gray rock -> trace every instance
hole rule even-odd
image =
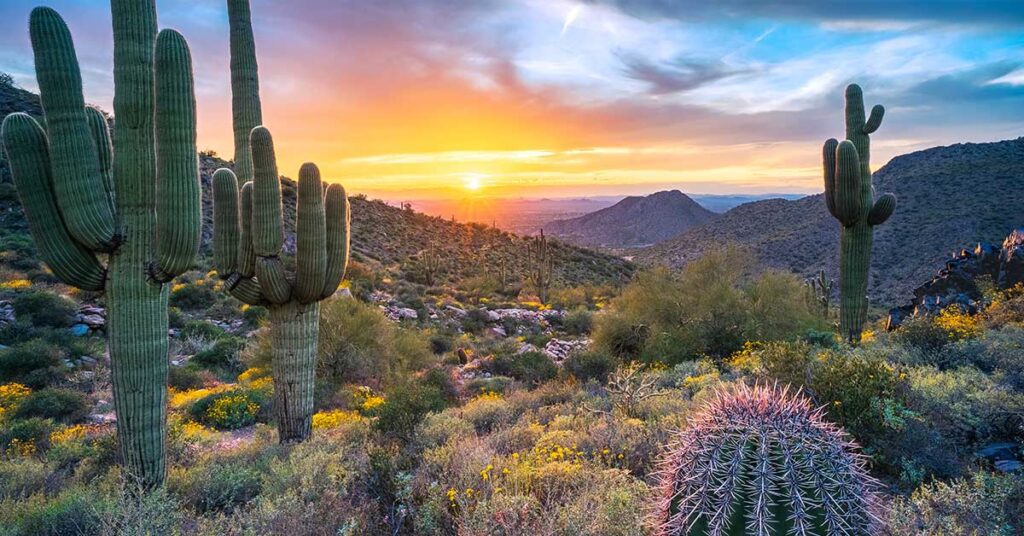
[[[105,323],[104,317],[97,314],[90,314],[86,315],[83,315],[80,322],[87,325],[91,328],[100,328],[104,327]]]

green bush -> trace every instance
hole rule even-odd
[[[244,310],[242,314],[243,319],[251,326],[258,326],[264,321],[269,318],[269,311],[265,307],[259,306],[250,306]]]
[[[35,445],[41,450],[49,444],[49,438],[50,434],[53,430],[53,422],[49,420],[40,418],[31,418],[27,419],[21,419],[6,423],[4,428],[0,428],[0,450],[5,450],[11,445],[12,441],[17,440],[22,444],[26,444],[31,443]]]
[[[80,392],[68,389],[48,388],[31,393],[19,406],[14,416],[23,419],[36,417],[70,424],[83,421],[88,415],[90,405],[87,397]]]
[[[435,362],[435,358],[424,335],[417,330],[404,328],[389,321],[377,307],[350,298],[338,296],[322,302],[318,354],[318,372],[320,376],[335,382],[370,383],[375,380],[390,380],[424,368]],[[269,359],[268,355],[258,359]]]
[[[531,385],[536,385],[556,377],[559,369],[548,356],[540,352],[529,351],[520,354],[510,353],[500,353],[492,359],[482,361],[482,368],[492,374],[508,376]]]
[[[192,357],[189,362],[210,370],[221,370],[236,374],[240,373],[243,369],[238,356],[239,352],[244,345],[244,341],[236,337],[224,336],[215,341],[211,347],[201,351]]]
[[[212,323],[201,320],[190,320],[186,321],[180,332],[179,337],[182,339],[200,339],[209,341],[213,341],[225,335],[225,331]]]
[[[981,535],[1004,536],[1024,534],[1024,474],[991,474],[983,472],[974,472],[970,477],[949,482],[934,482],[920,487],[909,497],[898,497],[888,512],[887,527],[893,536],[939,535]]]
[[[604,384],[608,377],[620,364],[619,360],[610,354],[599,350],[573,352],[563,363],[563,369],[583,382],[593,379]]]
[[[260,494],[262,487],[261,474],[253,468],[234,463],[223,464],[213,463],[198,477],[198,481],[193,484],[196,485],[194,506],[200,513],[219,512],[231,512],[255,499]]]
[[[386,391],[384,403],[373,410],[372,415],[376,417],[374,424],[376,428],[387,435],[406,440],[412,437],[415,428],[427,413],[440,411],[448,405],[445,395],[440,388],[415,380],[411,380],[399,384]]]
[[[568,312],[564,317],[562,321],[562,327],[568,334],[579,335],[589,334],[593,327],[593,313],[587,309],[579,308]]]
[[[231,430],[255,424],[270,402],[268,394],[262,390],[243,388],[237,388],[230,390],[212,394],[198,400],[190,407],[189,412],[193,419],[218,429]]]
[[[210,308],[213,304],[217,303],[220,297],[218,293],[208,286],[188,283],[181,285],[171,293],[169,300],[170,305],[189,311],[204,310]]]
[[[506,393],[513,384],[514,379],[506,376],[497,376],[493,375],[489,377],[477,377],[466,381],[464,390],[468,394],[475,395],[487,392]]]
[[[43,327],[62,328],[70,327],[74,323],[79,307],[72,301],[59,295],[50,292],[38,290],[30,290],[18,294],[13,301],[16,318],[20,321]]]
[[[25,501],[0,504],[0,533],[21,536],[98,536],[103,533],[102,515],[109,507],[108,501],[97,497],[95,490],[75,487],[62,492],[54,497],[41,494],[35,495]]]
[[[913,348],[926,352],[934,352],[953,342],[948,332],[935,323],[932,317],[913,317],[905,321],[893,335],[895,340]]]
[[[17,382],[34,389],[39,389],[62,378],[65,372],[64,368],[61,362],[62,353],[59,347],[42,340],[31,340],[0,351],[0,383]]]
[[[451,335],[446,333],[435,333],[430,336],[429,340],[431,351],[436,355],[441,355],[451,351],[454,347],[454,341]]]
[[[181,391],[193,390],[203,387],[205,382],[201,373],[191,366],[171,366],[169,370],[168,385],[172,388]]]

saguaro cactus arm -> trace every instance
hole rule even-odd
[[[103,180],[105,191],[112,202],[114,198],[114,191],[112,169],[113,154],[108,123],[106,118],[102,112],[96,108],[90,106],[86,108],[86,113],[93,139],[96,146],[100,166],[100,170]]]
[[[235,170],[239,179],[243,184],[253,179],[253,166],[249,139],[252,129],[263,123],[259,93],[258,67],[252,28],[249,0],[228,0],[227,4],[230,30],[230,61],[235,155],[234,156]]]
[[[325,198],[327,245],[327,265],[325,283],[321,293],[321,298],[326,298],[334,294],[344,277],[350,255],[350,208],[348,198],[344,187],[339,184],[332,184],[327,187]]]
[[[156,175],[156,211],[155,262],[151,264],[151,277],[158,282],[166,282],[189,269],[193,264],[199,248],[201,228],[201,205],[196,144],[196,113],[190,52],[184,38],[175,30],[163,30],[158,35],[155,52],[155,105]]]
[[[214,197],[214,260],[215,268],[221,277],[226,278],[237,272],[240,249],[239,194],[236,176],[230,169],[221,168],[216,170],[212,178]]]
[[[897,203],[896,197],[890,193],[886,193],[878,198],[870,211],[867,220],[868,224],[873,226],[882,224],[888,219],[895,210]]]
[[[100,170],[99,156],[90,129],[83,97],[81,76],[70,32],[58,12],[46,7],[36,7],[30,15],[30,32],[42,105],[45,113],[55,196],[69,232],[78,241],[91,250],[108,252],[115,249],[119,240],[113,205]]]
[[[102,290],[105,282],[105,270],[92,252],[74,240],[65,226],[54,195],[47,141],[45,134],[33,118],[25,113],[13,113],[4,119],[2,129],[3,145],[9,160],[14,182],[27,217],[31,233],[42,258],[58,278],[68,284],[85,290],[96,291]]]
[[[296,277],[294,293],[296,299],[302,304],[320,300],[326,281],[328,264],[327,253],[327,237],[324,192],[319,170],[314,163],[306,163],[300,168],[298,186],[296,236]]]

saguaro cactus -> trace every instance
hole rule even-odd
[[[104,291],[108,312],[107,331],[119,444],[127,472],[151,488],[164,480],[168,359],[168,281],[192,266],[200,240],[200,192],[196,151],[195,104],[190,53],[183,37],[172,29],[158,33],[154,1],[113,0],[115,128],[112,145],[104,115],[84,105],[80,72],[70,33],[62,18],[51,8],[35,8],[30,16],[30,31],[47,131],[28,115],[15,113],[3,121],[2,135],[15,183],[42,259],[62,281],[84,290]],[[105,267],[96,257],[100,252],[110,254]]]
[[[554,258],[542,229],[539,236],[529,241],[527,245],[527,278],[537,292],[541,303],[546,303],[553,276]]]
[[[336,184],[324,187],[317,167],[311,163],[302,164],[299,174],[297,207],[295,269],[293,274],[287,273],[283,256],[284,231],[281,188],[271,134],[264,126],[257,126],[261,117],[254,41],[248,0],[228,0],[231,35],[231,61],[235,140],[235,166],[238,176],[228,169],[218,169],[214,175],[214,246],[216,269],[231,294],[246,303],[270,308],[270,322],[275,409],[280,441],[284,443],[300,442],[310,437],[313,408],[313,393],[319,326],[319,302],[333,294],[342,281],[349,257],[349,204],[344,188]]]
[[[866,120],[862,90],[855,83],[846,87],[846,140],[840,142],[831,138],[824,143],[823,160],[826,205],[829,211],[841,224],[840,266],[840,335],[851,343],[859,342],[867,314],[868,306],[867,291],[874,226],[884,223],[895,210],[896,198],[891,194],[884,194],[876,200],[871,180],[869,135],[879,129],[885,110],[881,105],[874,106]]]
[[[258,127],[252,130],[251,143],[255,180],[242,186],[240,203],[237,179],[229,169],[218,169],[214,175],[214,245],[216,268],[230,293],[247,304],[269,306],[276,417],[280,442],[287,443],[304,441],[310,435],[313,410],[313,391],[319,327],[319,301],[332,295],[341,283],[348,260],[349,228],[349,203],[343,187],[334,183],[324,189],[318,168],[312,163],[303,164],[299,173],[297,207],[295,273],[287,275],[282,257],[283,238],[281,190],[271,136],[266,128]]]
[[[742,387],[732,392],[720,392],[703,411],[690,418],[687,429],[679,433],[662,463],[660,493],[654,521],[657,536],[754,535],[772,536],[807,535],[870,535],[875,524],[877,483],[866,473],[863,459],[854,452],[855,447],[836,426],[823,420],[821,410],[813,410],[807,398],[772,387]]]

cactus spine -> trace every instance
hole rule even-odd
[[[866,473],[862,457],[854,452],[855,447],[836,426],[823,420],[821,410],[814,410],[806,397],[773,387],[741,387],[732,392],[720,392],[702,411],[691,417],[687,428],[679,433],[662,463],[660,491],[654,522],[657,536],[751,535],[776,536],[801,535],[871,535],[876,522],[875,511],[877,483]]]
[[[190,53],[183,37],[172,29],[158,32],[154,1],[112,0],[116,124],[112,144],[103,113],[84,106],[80,73],[70,33],[62,18],[52,9],[41,7],[31,11],[30,30],[46,124],[46,133],[28,114],[12,114],[3,121],[2,134],[15,182],[42,258],[61,280],[80,289],[105,292],[108,311],[107,329],[119,445],[126,471],[149,488],[162,484],[166,471],[165,453],[168,358],[168,281],[193,265],[200,239],[200,196],[196,149],[195,104]],[[99,252],[110,253],[105,267],[96,257]]]
[[[244,303],[267,306],[270,311],[270,330],[275,401],[274,405],[280,441],[286,443],[300,442],[310,437],[313,408],[313,393],[319,326],[320,301],[334,294],[343,279],[349,256],[349,204],[344,188],[336,184],[324,187],[317,167],[310,163],[303,164],[299,172],[297,205],[295,274],[287,273],[283,259],[284,232],[281,187],[271,133],[265,127],[247,124],[259,118],[260,105],[255,74],[255,59],[248,0],[228,0],[231,29],[233,98],[235,106],[234,126],[236,133],[248,128],[247,148],[236,146],[236,168],[242,177],[249,173],[252,179],[240,186],[235,173],[224,168],[214,173],[214,248],[216,269],[231,294]]]
[[[867,291],[874,226],[884,223],[895,210],[896,198],[891,194],[884,194],[876,200],[871,180],[870,157],[870,135],[880,126],[885,110],[881,105],[874,106],[866,120],[862,90],[857,84],[851,84],[846,89],[846,139],[842,142],[832,139],[826,140],[823,150],[823,161],[826,205],[829,211],[841,224],[840,267],[840,334],[847,342],[856,343],[860,340],[868,309]]]

